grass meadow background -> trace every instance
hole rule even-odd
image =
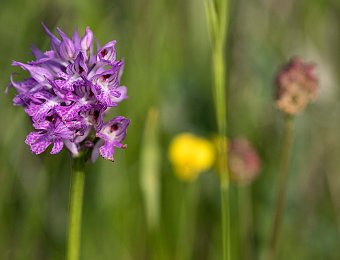
[[[48,48],[49,40],[42,29],[41,20],[53,30],[57,25],[70,35],[77,27],[82,33],[88,24],[101,44],[113,39],[117,40],[118,57],[126,60],[122,84],[127,85],[129,98],[110,111],[112,116],[123,115],[131,119],[126,140],[129,149],[117,150],[114,163],[100,159],[93,165],[88,165],[84,202],[81,259],[221,259],[220,210],[219,180],[213,169],[200,175],[195,182],[185,183],[176,178],[168,158],[168,145],[176,134],[186,131],[210,138],[217,134],[211,84],[211,54],[203,0],[100,0],[96,1],[82,0],[31,1],[0,0],[0,84],[3,90],[0,97],[0,259],[64,259],[69,187],[71,169],[68,151],[52,156],[47,153],[39,156],[33,155],[24,141],[32,127],[22,108],[12,106],[13,89],[7,96],[4,92],[11,72],[20,71],[10,66],[12,60],[27,61],[33,59],[29,49],[33,43],[44,50]],[[274,91],[273,79],[278,67],[294,55],[316,63],[320,82],[319,98],[296,118],[296,128],[289,174],[289,187],[279,247],[279,259],[340,259],[340,73],[340,0],[302,0],[298,1],[250,0],[231,0],[229,34],[226,52],[228,71],[228,131],[231,138],[241,136],[247,137],[257,149],[263,162],[260,176],[249,187],[239,187],[235,182],[231,186],[231,209],[232,259],[261,259],[268,239],[274,207],[279,148],[284,116],[273,106]],[[147,220],[145,198],[149,188],[154,190],[160,206],[152,225]],[[157,176],[154,183],[144,183],[149,159]],[[151,142],[152,156],[145,156]],[[244,226],[248,227],[245,238]]]

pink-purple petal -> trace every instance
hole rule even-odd
[[[56,142],[55,142],[51,151],[50,154],[55,154],[59,153],[62,149],[64,144],[62,141],[58,141]]]
[[[109,160],[113,161],[114,159],[113,155],[114,153],[114,147],[112,143],[106,142],[104,145],[99,148],[100,154],[103,158]]]
[[[44,138],[44,135],[39,133],[31,132],[26,138],[25,143],[29,145],[31,149],[32,152],[36,154],[40,154],[46,150],[46,148],[52,143],[49,141],[45,139],[47,138]]]

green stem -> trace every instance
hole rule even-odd
[[[182,188],[182,200],[181,207],[179,213],[179,225],[177,241],[177,255],[176,259],[193,259],[193,252],[195,241],[195,230],[197,214],[197,207],[199,188],[199,182],[193,183],[183,183]]]
[[[85,180],[84,165],[84,161],[82,157],[73,159],[73,169],[71,179],[70,193],[69,208],[68,236],[67,247],[67,260],[78,260],[79,258],[81,232],[82,205],[83,201],[83,195]]]
[[[253,241],[254,237],[253,232],[253,216],[251,191],[251,187],[250,183],[245,185],[238,185],[238,200],[239,216],[240,246],[239,250],[241,255],[240,254],[240,259],[254,259],[253,246]]]
[[[225,59],[226,38],[228,26],[228,0],[206,0],[206,10],[208,27],[212,44],[212,73],[214,85],[213,90],[217,124],[219,137],[218,148],[218,169],[220,178],[221,208],[222,236],[223,260],[230,259],[230,214],[229,191],[228,155],[227,136],[227,100],[226,71],[227,71]]]
[[[283,214],[285,200],[287,187],[288,175],[288,169],[291,150],[292,143],[293,139],[293,117],[286,114],[285,120],[285,124],[283,140],[282,149],[280,157],[280,165],[278,189],[275,212],[270,242],[269,255],[270,260],[276,258],[277,245],[279,237],[280,230]]]
[[[223,246],[222,244],[223,250],[223,259],[225,260],[226,259],[230,260],[231,259],[231,255],[230,234],[230,210],[229,195],[229,191],[228,186],[225,186],[221,185],[221,192],[220,190],[221,196],[221,207],[222,227],[222,240]]]
[[[213,55],[213,66],[214,86],[215,105],[217,120],[218,130],[220,138],[218,145],[219,149],[219,160],[219,175],[221,179],[220,182],[221,206],[222,230],[223,255],[223,259],[230,259],[230,223],[229,182],[229,177],[227,161],[228,157],[227,137],[227,120],[226,122],[227,114],[226,89],[225,82],[225,73],[226,67],[224,59],[224,51],[222,46],[218,45],[214,50]]]

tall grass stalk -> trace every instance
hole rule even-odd
[[[71,179],[70,194],[69,211],[68,234],[67,249],[67,253],[66,260],[78,260],[80,253],[81,227],[82,214],[83,194],[85,181],[84,162],[84,157],[73,158],[72,174]]]
[[[160,205],[161,179],[160,178],[161,154],[159,140],[159,110],[156,108],[150,108],[147,116],[141,148],[140,155],[141,160],[140,167],[140,185],[143,196],[146,218],[148,231],[148,235],[150,254],[150,259],[160,259],[160,239],[159,235]]]
[[[282,144],[282,148],[280,156],[280,164],[278,186],[276,202],[276,206],[274,216],[272,228],[269,249],[269,259],[276,259],[277,247],[280,232],[281,224],[283,216],[285,199],[286,195],[288,176],[288,169],[290,157],[293,138],[293,129],[294,117],[286,114],[285,119],[285,123]]]
[[[227,135],[227,115],[226,70],[225,55],[226,39],[228,24],[228,0],[205,0],[205,7],[209,31],[212,45],[212,73],[214,85],[213,90],[214,95],[216,116],[219,136],[218,140],[218,160],[219,164],[218,167],[220,179],[221,201],[222,235],[223,259],[230,259],[230,222],[229,183],[229,178],[227,160],[228,162]]]
[[[160,187],[160,150],[158,137],[159,137],[158,115],[159,113],[156,108],[150,108],[149,110],[145,127],[143,139],[141,147],[141,154],[140,177],[140,183],[143,195],[146,211],[146,217],[149,231],[153,230],[157,228],[159,224],[159,215]]]

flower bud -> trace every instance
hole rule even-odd
[[[84,35],[81,39],[81,44],[80,42],[82,50],[87,51],[90,47],[92,44],[93,38],[93,34],[89,27],[86,27],[86,30]]]
[[[71,59],[75,58],[75,50],[74,43],[66,36],[64,32],[62,32],[58,27],[57,30],[62,39],[61,43],[59,47],[59,54],[61,58],[67,61],[71,60]]]
[[[44,23],[42,23],[42,25],[44,29],[50,38],[51,42],[51,47],[53,51],[57,52],[59,49],[60,43],[61,43],[59,39],[54,35],[50,32],[50,30],[46,27]]]

